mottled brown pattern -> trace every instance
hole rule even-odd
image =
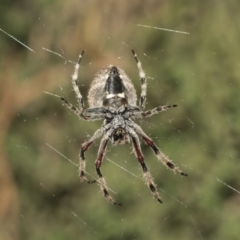
[[[105,67],[98,72],[97,72],[95,77],[92,82],[88,93],[88,99],[89,107],[101,107],[103,102],[103,97],[104,99],[105,95],[104,89],[109,72],[113,65],[110,65]],[[137,99],[137,97],[135,89],[131,81],[125,72],[125,71],[118,67],[116,68],[119,70],[120,76],[122,80],[125,87],[125,95],[127,96],[128,102],[131,105],[136,105]]]

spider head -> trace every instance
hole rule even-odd
[[[111,138],[113,144],[116,145],[127,143],[131,142],[130,141],[129,136],[126,131],[126,130],[123,129],[123,128],[119,128],[115,130],[112,136],[112,140]]]

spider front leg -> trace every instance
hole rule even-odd
[[[85,171],[86,163],[84,154],[94,141],[102,135],[102,129],[98,129],[90,139],[82,144],[79,156],[79,176],[81,180],[86,182],[88,183],[92,183],[96,182],[95,180],[91,181],[88,180],[85,175]]]
[[[79,105],[79,109],[78,109],[70,103],[63,97],[60,98],[62,102],[66,107],[72,111],[77,115],[83,119],[85,120],[89,120],[89,117],[87,117],[83,114],[84,108],[83,99],[81,93],[77,84],[78,76],[78,72],[80,65],[81,60],[84,53],[84,51],[82,51],[82,52],[79,56],[78,61],[75,66],[73,75],[72,76],[72,83],[73,89],[75,93],[78,100]]]
[[[106,200],[112,204],[116,205],[121,206],[121,204],[116,202],[113,197],[109,194],[107,185],[105,180],[100,170],[100,166],[101,166],[108,141],[108,139],[111,134],[106,133],[103,137],[100,143],[100,144],[96,161],[95,163],[96,169],[97,174],[99,178],[98,180],[101,190],[103,193]]]
[[[148,170],[144,161],[144,157],[142,153],[139,140],[137,134],[132,130],[129,131],[132,137],[134,151],[136,156],[142,167],[144,180],[147,185],[149,188],[152,194],[156,200],[160,203],[162,203],[162,201],[159,195],[159,193],[151,175]]]
[[[155,144],[152,139],[145,134],[141,127],[134,123],[134,129],[143,139],[150,148],[151,146],[151,148],[157,157],[164,165],[175,173],[178,173],[183,176],[187,176],[189,175],[185,173],[180,170],[167,156],[163,154],[160,150]]]

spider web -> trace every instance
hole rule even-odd
[[[223,52],[221,44],[209,48],[207,41],[218,42],[213,33],[200,47],[198,41],[192,38],[200,38],[201,28],[197,25],[197,30],[193,30],[193,26],[179,17],[184,25],[172,24],[170,20],[164,24],[145,19],[137,18],[132,23],[130,37],[117,38],[111,31],[105,31],[107,43],[114,42],[115,46],[111,50],[101,42],[93,49],[87,42],[89,55],[84,56],[79,72],[81,90],[86,103],[86,94],[95,71],[107,64],[115,64],[126,70],[140,94],[140,85],[134,60],[129,52],[132,47],[136,49],[148,77],[147,109],[166,104],[178,104],[178,108],[148,119],[143,119],[139,123],[161,149],[166,154],[189,176],[185,178],[173,174],[160,164],[149,148],[142,144],[147,166],[155,180],[164,203],[160,205],[153,199],[147,187],[143,182],[141,169],[129,145],[113,147],[109,145],[102,167],[112,195],[124,205],[120,209],[107,203],[102,196],[97,184],[81,184],[78,179],[78,152],[81,143],[100,127],[100,122],[83,123],[63,107],[56,97],[48,94],[66,96],[70,102],[77,104],[70,84],[74,61],[67,56],[77,57],[84,42],[79,43],[80,35],[73,35],[73,45],[81,45],[73,51],[56,38],[51,44],[45,44],[43,37],[40,43],[35,38],[28,41],[20,40],[7,26],[0,28],[2,38],[10,45],[15,42],[15,51],[21,48],[28,60],[30,71],[18,56],[12,66],[8,57],[11,52],[5,52],[7,65],[1,64],[1,69],[16,69],[17,75],[12,75],[5,71],[9,84],[5,90],[9,104],[3,108],[3,113],[11,124],[7,129],[7,154],[13,174],[13,180],[19,191],[18,195],[21,206],[17,212],[16,231],[4,224],[5,229],[11,233],[17,231],[21,239],[42,239],[42,231],[50,239],[65,239],[79,236],[84,239],[155,239],[159,237],[166,239],[238,239],[239,233],[238,226],[240,217],[238,213],[240,193],[239,176],[237,171],[238,147],[237,104],[240,100],[236,97],[237,79],[238,73],[233,66],[233,57],[237,54],[228,46],[229,51],[225,56],[231,64],[218,60]],[[99,142],[97,140],[86,154],[87,162],[87,173],[92,180],[96,178],[94,163]],[[221,3],[216,12],[225,13],[223,29],[234,37],[234,28],[230,29],[228,12],[235,13],[227,4]],[[191,50],[198,48],[205,53],[195,60]],[[105,9],[98,9],[106,20],[110,15],[110,7]],[[68,29],[69,33],[77,32],[78,22],[74,22]],[[44,23],[48,17],[39,17],[39,21],[47,27],[51,27],[52,22]],[[164,8],[169,8],[171,13],[178,13],[171,4],[166,4]],[[197,11],[194,4],[187,7],[188,12]],[[233,75],[224,75],[230,64]],[[211,64],[212,73],[205,64],[207,58]],[[112,29],[111,23],[103,21],[106,28]],[[30,94],[31,89],[37,95],[26,100]],[[223,39],[235,46],[231,37]],[[204,19],[198,18],[204,27],[206,23]],[[216,22],[218,14],[209,19]],[[24,80],[19,89],[17,83]],[[34,69],[34,65],[41,66],[38,70]],[[90,34],[94,34],[94,29],[89,29]],[[4,232],[0,239],[6,239]],[[189,54],[177,50],[184,49]],[[219,143],[221,138],[226,144]],[[214,10],[214,4],[208,8]],[[11,102],[14,95],[17,100]],[[194,48],[187,48],[191,43]],[[1,221],[6,218],[1,214]],[[225,5],[229,10],[223,10]]]

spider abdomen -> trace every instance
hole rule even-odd
[[[136,105],[137,98],[135,89],[130,79],[125,72],[121,69],[112,65],[109,65],[98,72],[93,80],[88,93],[88,99],[89,107],[93,107],[110,106],[116,108],[118,108],[122,105],[127,103],[131,105]]]

